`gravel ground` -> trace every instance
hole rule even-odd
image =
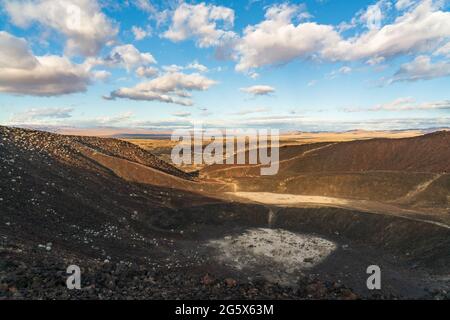
[[[141,149],[114,139],[103,140],[94,138],[84,139],[26,130],[0,127],[0,299],[315,299],[402,298],[395,290],[368,296],[359,294],[344,278],[327,277],[328,269],[323,272],[299,272],[288,285],[269,279],[264,273],[269,264],[256,265],[252,270],[243,270],[224,263],[216,253],[219,248],[208,247],[211,242],[230,239],[240,241],[242,250],[228,251],[230,258],[242,259],[242,255],[259,256],[260,250],[248,250],[250,230],[269,227],[267,206],[226,201],[191,192],[126,182],[111,171],[79,152],[80,143],[108,155],[122,158],[188,179],[183,173]],[[299,239],[312,248],[312,238],[301,233],[266,231],[269,237],[260,237],[256,244],[262,249],[261,242],[277,240],[284,257],[289,257],[289,250],[298,250]],[[82,290],[68,290],[65,283],[67,278],[66,270],[69,265],[77,265],[81,267]],[[334,259],[341,257],[340,265],[352,264],[362,251],[355,251],[351,256],[331,254]],[[432,290],[423,297],[434,299],[449,298],[446,290]],[[343,276],[351,276],[354,270],[348,268]],[[286,235],[287,244],[279,239]],[[328,244],[324,239],[316,243]],[[305,260],[312,257],[299,255]]]

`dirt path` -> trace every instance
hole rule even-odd
[[[279,161],[276,163],[281,164],[286,163],[302,158],[308,154],[330,147],[337,144],[338,143],[330,143],[330,144],[309,150],[306,151],[297,156],[287,159]],[[260,164],[248,164],[248,165],[236,167],[237,166],[231,166],[226,168],[222,168],[212,171],[213,173],[230,171],[233,170],[240,169],[259,168],[264,166],[266,165]],[[205,177],[209,178],[209,174],[205,174]]]
[[[427,190],[429,186],[442,177],[445,174],[436,174],[433,178],[420,184],[406,195],[403,197],[395,201],[395,203],[405,203],[412,199],[421,193]]]
[[[386,215],[388,214],[398,216],[403,218],[435,225],[445,228],[450,229],[450,226],[444,223],[430,220],[411,217],[411,214],[422,216],[422,213],[411,210],[403,209],[395,206],[372,201],[347,199],[327,197],[284,194],[257,192],[235,192],[226,194],[242,199],[246,199],[258,203],[269,205],[292,207],[304,207],[305,205],[328,206],[367,212]]]

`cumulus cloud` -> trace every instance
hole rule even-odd
[[[96,66],[119,67],[125,68],[129,72],[140,67],[145,67],[151,64],[155,64],[157,63],[155,59],[152,54],[148,53],[143,53],[138,50],[134,45],[130,44],[125,45],[117,46],[112,49],[108,56],[104,58],[90,58],[84,63],[92,68]]]
[[[167,72],[173,72],[171,73],[180,72],[185,68],[182,66],[173,64],[171,65],[167,65],[162,67],[163,70]]]
[[[236,48],[239,55],[239,61],[236,67],[238,71],[245,71],[267,65],[273,65],[286,63],[298,58],[305,58],[318,51],[329,43],[338,41],[339,36],[332,26],[322,25],[309,22],[300,24],[296,26],[291,22],[293,18],[298,12],[301,7],[284,4],[270,7],[266,12],[264,21],[254,26],[250,26],[245,29],[243,37],[239,42]]]
[[[104,81],[104,82],[108,80],[112,75],[110,72],[104,70],[101,70],[97,71],[93,71],[93,77],[97,80]]]
[[[209,69],[205,66],[201,64],[196,60],[193,61],[185,66],[182,66],[174,64],[165,66],[162,67],[163,70],[167,72],[180,72],[184,70],[194,70],[201,73],[205,73],[209,71]]]
[[[366,32],[345,38],[337,27],[311,22],[302,22],[295,25],[293,21],[301,11],[303,7],[285,4],[272,6],[267,9],[264,21],[256,25],[247,27],[244,31],[243,36],[236,46],[238,61],[236,70],[246,72],[259,67],[288,63],[296,59],[306,59],[317,58],[332,61],[349,61],[368,60],[372,63],[383,61],[388,58],[403,54],[415,54],[434,50],[440,45],[442,41],[450,37],[450,12],[442,11],[442,1],[424,0],[415,5],[407,6],[399,6],[407,10],[399,12],[399,16],[391,23],[382,25],[384,14],[381,4],[385,1],[379,2],[377,8],[373,8],[363,16],[369,28]]]
[[[209,71],[207,67],[201,64],[196,60],[186,66],[186,70],[187,69],[195,70],[199,72],[205,73]]]
[[[162,25],[161,24],[166,22],[169,16],[170,12],[169,8],[164,10],[159,10],[157,6],[155,6],[154,1],[146,0],[128,0],[127,4],[128,3],[134,4],[137,8],[143,11],[148,14],[150,19],[155,20],[158,26]],[[169,2],[170,7],[172,4],[172,2]]]
[[[4,31],[0,31],[0,92],[29,95],[42,96],[54,96],[86,91],[92,75],[89,70],[89,67],[72,63],[67,58],[53,55],[43,56],[34,56],[28,46],[27,42],[23,39],[15,37]]]
[[[4,31],[0,31],[0,68],[8,68],[13,67],[18,69],[22,69],[33,68],[37,65],[37,59],[33,55],[30,50],[28,44],[25,39],[15,37],[12,35]]]
[[[384,12],[390,7],[390,2],[386,0],[381,0],[374,4],[375,5],[370,5],[367,9],[367,10],[362,13],[360,18],[363,23],[371,30],[380,28],[383,20],[385,16]]]
[[[415,60],[409,63],[403,64],[400,68],[396,73],[393,78],[388,81],[388,83],[403,82],[403,81],[412,82],[422,80],[428,80],[437,78],[450,76],[450,62],[439,62],[433,63],[430,57],[426,56],[418,56]]]
[[[138,41],[142,40],[148,36],[149,36],[149,33],[143,29],[139,27],[135,26],[133,26],[132,29],[132,31],[134,35],[136,41]]]
[[[96,0],[3,0],[5,10],[10,17],[12,22],[19,27],[26,28],[35,22],[52,29],[62,34],[67,38],[66,47],[67,54],[79,54],[87,56],[95,56],[106,44],[114,39],[118,32],[118,28],[114,26],[110,20],[101,10],[99,5]]]
[[[236,37],[236,34],[230,30],[234,23],[235,14],[233,10],[229,8],[202,3],[195,5],[191,5],[183,2],[173,13],[171,24],[169,28],[162,36],[175,42],[179,42],[191,38],[195,38],[198,46],[202,48],[220,46]]]
[[[137,48],[130,44],[114,47],[109,56],[106,60],[107,64],[117,65],[121,65],[129,71],[139,66],[157,63],[153,56],[149,53],[141,53]]]
[[[144,11],[149,13],[153,13],[157,11],[157,10],[149,0],[134,0],[135,5],[140,9]]]
[[[395,19],[394,23],[385,25],[379,29],[370,30],[356,37],[348,39],[341,39],[333,45],[323,49],[322,56],[331,60],[341,60],[346,61],[384,57],[389,58],[400,54],[415,53],[434,49],[442,40],[450,36],[450,12],[445,12],[440,10],[439,1],[427,0],[423,0],[421,3],[407,11],[402,15]]]
[[[198,74],[187,74],[175,72],[169,72],[157,78],[139,84],[131,88],[121,88],[112,92],[109,96],[103,98],[107,99],[126,98],[131,100],[152,101],[157,101],[182,105],[189,106],[193,105],[190,92],[195,91],[203,91],[207,90],[217,82]]]
[[[141,66],[136,69],[136,74],[138,77],[145,78],[153,78],[159,75],[159,71],[157,68],[153,67],[147,67]]]
[[[245,88],[243,88],[239,89],[243,92],[254,95],[255,96],[261,96],[270,94],[275,92],[275,88],[265,85],[257,85]]]

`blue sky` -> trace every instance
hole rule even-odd
[[[120,1],[62,0],[0,0],[0,123],[7,125],[94,127],[116,127],[161,129],[187,127],[199,121],[210,127],[259,127],[306,130],[396,129],[450,127],[450,23],[449,0],[391,0],[369,1],[319,0],[297,1],[242,0],[238,1],[159,1],[137,0]]]

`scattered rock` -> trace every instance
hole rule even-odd
[[[355,300],[359,299],[359,297],[349,289],[343,289],[342,292],[342,298],[345,300]]]
[[[232,288],[233,288],[237,286],[237,282],[236,280],[231,278],[227,278],[226,280],[225,278],[225,283],[227,287]]]
[[[202,278],[201,282],[202,284],[207,286],[212,285],[215,281],[215,280],[211,275],[207,274]]]

